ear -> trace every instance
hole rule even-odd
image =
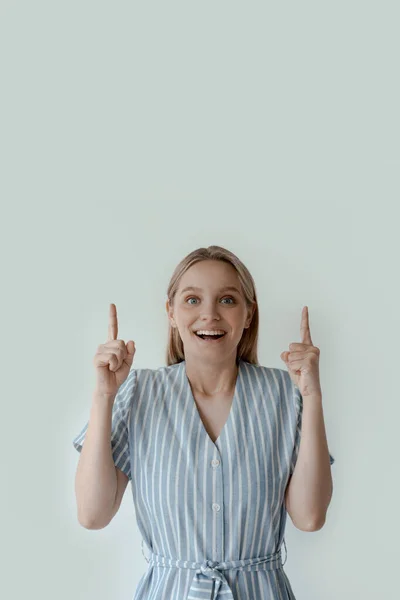
[[[171,326],[175,326],[175,324],[173,321],[173,310],[171,306],[170,305],[169,299],[167,299],[165,307],[166,307],[166,311],[169,319],[170,321]]]
[[[250,325],[256,308],[256,304],[254,301],[253,303],[249,310],[248,311],[248,317],[246,325],[246,327],[247,329]]]

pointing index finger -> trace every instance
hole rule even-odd
[[[117,313],[115,304],[110,303],[109,316],[108,337],[108,341],[112,340],[116,340],[118,335],[118,324]]]
[[[304,306],[306,307],[303,307],[301,323],[300,330],[300,332],[302,343],[312,345],[311,334],[310,332],[309,321],[308,306]]]

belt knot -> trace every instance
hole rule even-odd
[[[276,553],[270,554],[265,556],[219,562],[208,559],[199,562],[163,556],[152,552],[149,562],[150,566],[169,568],[194,569],[194,574],[186,600],[220,600],[224,594],[224,600],[234,600],[232,591],[229,584],[222,571],[231,570],[255,571],[260,570],[274,570],[283,568],[280,548]]]
[[[200,566],[200,568],[195,572],[199,575],[203,575],[208,578],[215,581],[218,587],[225,583],[227,585],[229,585],[224,575],[216,568],[221,564],[216,561],[209,560],[205,560]]]

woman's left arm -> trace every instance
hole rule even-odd
[[[319,364],[320,351],[318,347],[314,346],[311,337],[308,306],[303,306],[300,328],[301,343],[294,342],[289,345],[289,351],[281,352],[281,357],[286,364],[292,381],[299,389],[302,396],[302,420],[300,444],[296,464],[285,493],[285,502],[287,510],[295,526],[301,530],[314,531],[322,528],[325,522],[327,510],[331,499],[333,488],[329,453],[324,422],[322,402],[322,392],[320,383]]]
[[[325,523],[327,510],[331,500],[333,489],[329,451],[327,441],[324,422],[322,399],[322,395],[307,395],[303,399],[302,423],[299,450],[295,467],[285,492],[285,502],[287,511],[296,527],[304,531],[315,531],[321,529]]]

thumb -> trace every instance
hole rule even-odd
[[[286,351],[285,351],[280,354],[281,359],[287,364],[288,364],[288,354],[290,354]]]
[[[129,367],[129,369],[132,365],[134,357],[135,351],[135,345],[133,341],[129,340],[126,345],[127,352],[127,356],[126,356],[124,361]]]
[[[133,341],[131,340],[129,340],[126,345],[127,351],[128,351],[128,355],[133,356],[133,355],[135,351],[135,345]]]

